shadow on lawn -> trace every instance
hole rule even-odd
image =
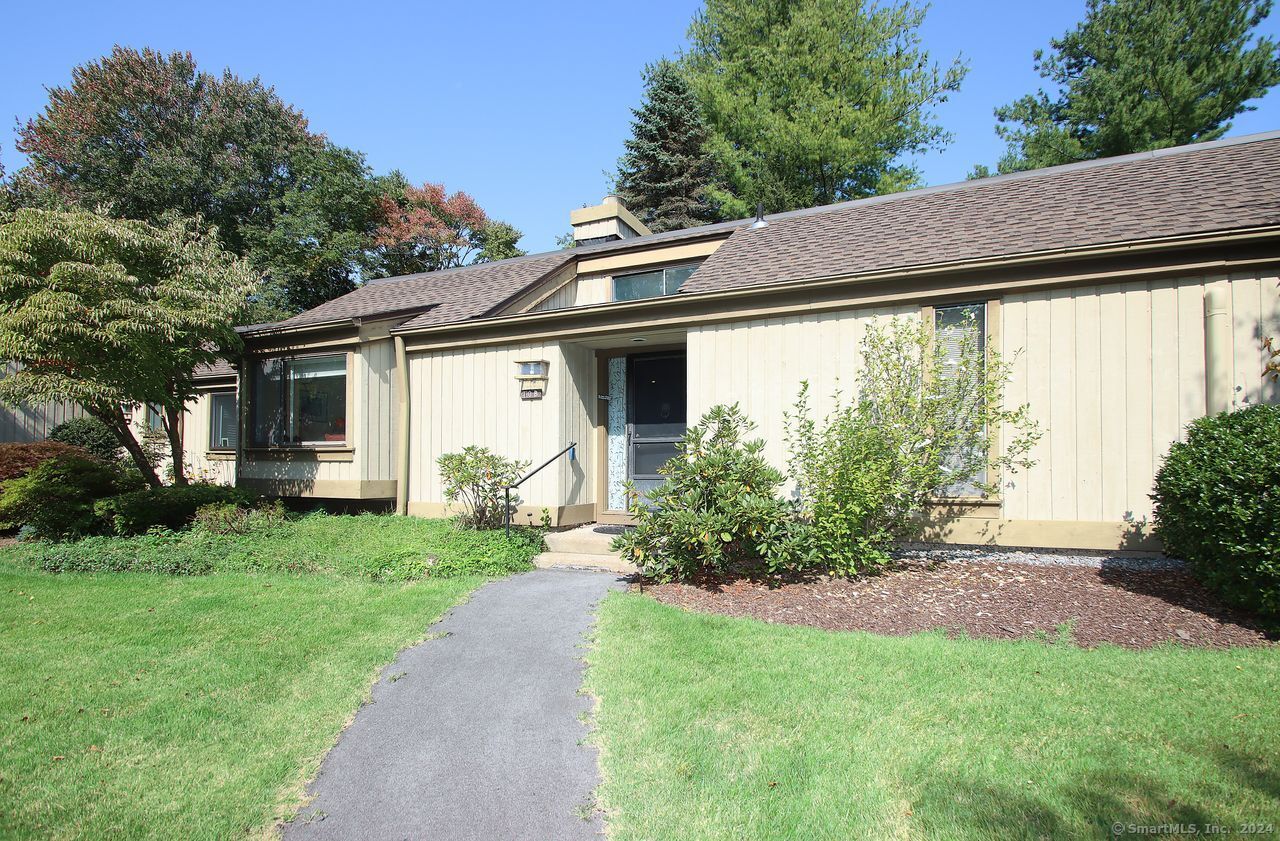
[[[1195,796],[1171,789],[1164,782],[1118,769],[1070,782],[1054,776],[1025,781],[1024,785],[993,784],[952,773],[929,772],[911,805],[927,834],[950,837],[1053,838],[1109,837],[1126,836],[1155,825],[1196,825],[1202,833],[1209,825],[1226,826],[1233,835],[1239,822],[1267,823],[1280,800],[1280,778],[1255,758],[1224,747],[1212,756],[1220,777],[1238,786],[1256,791],[1260,799],[1273,801],[1261,814],[1222,814],[1219,808],[1196,801]]]

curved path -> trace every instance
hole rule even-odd
[[[372,703],[362,708],[325,760],[310,792],[316,796],[284,830],[285,839],[484,839],[584,839],[601,837],[602,825],[592,806],[591,795],[599,780],[595,749],[581,743],[588,732],[582,716],[590,710],[590,700],[579,693],[583,669],[583,637],[592,624],[595,605],[608,590],[623,587],[623,580],[609,573],[548,568],[485,584],[432,628],[432,638],[401,653],[376,684]]]

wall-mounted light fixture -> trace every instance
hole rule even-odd
[[[547,385],[549,370],[549,362],[545,360],[517,360],[515,363],[517,370],[515,377],[519,384],[520,390],[520,399],[525,400],[540,400],[544,396]]]

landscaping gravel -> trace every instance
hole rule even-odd
[[[1170,569],[1182,570],[1186,568],[1183,561],[1154,553],[1138,554],[1122,554],[1076,550],[992,547],[969,545],[904,544],[895,556],[901,559],[920,560],[946,563],[983,562],[1025,564],[1040,566],[1073,566],[1141,570]]]

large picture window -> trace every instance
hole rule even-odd
[[[210,394],[210,432],[209,449],[214,450],[232,450],[236,448],[238,441],[237,395],[233,392],[218,392]]]
[[[635,300],[674,294],[696,269],[697,265],[686,265],[618,276],[614,280],[614,301]]]
[[[339,445],[346,442],[346,355],[269,359],[260,361],[252,370],[253,442],[259,446]]]

